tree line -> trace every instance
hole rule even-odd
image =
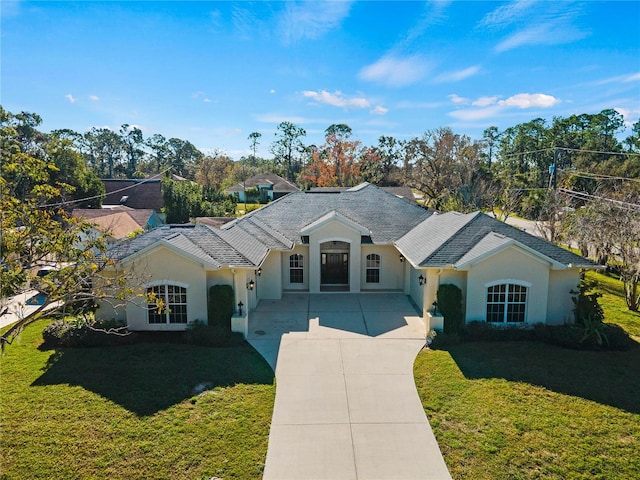
[[[634,219],[640,199],[640,122],[635,122],[627,138],[619,139],[625,125],[623,116],[611,108],[598,113],[555,117],[550,121],[539,118],[501,130],[493,126],[487,128],[479,140],[443,127],[425,131],[421,136],[407,139],[381,135],[376,145],[363,145],[347,124],[333,124],[326,129],[322,145],[305,144],[306,130],[290,122],[280,122],[268,147],[273,158],[262,158],[256,155],[263,134],[252,132],[247,138],[250,154],[237,161],[218,151],[205,155],[188,141],[156,134],[146,137],[139,128],[124,123],[118,131],[93,128],[83,134],[66,129],[44,133],[38,130],[42,120],[37,114],[24,112],[13,114],[0,108],[0,125],[3,163],[16,171],[3,170],[3,175],[13,181],[12,194],[20,202],[42,187],[43,178],[22,172],[33,159],[45,163],[48,189],[47,204],[98,207],[105,192],[100,178],[141,178],[160,173],[182,176],[187,182],[164,181],[165,212],[169,222],[184,222],[196,216],[234,215],[235,202],[221,192],[225,188],[257,173],[276,173],[298,184],[303,190],[315,187],[350,187],[365,181],[382,186],[407,186],[423,194],[425,206],[444,211],[491,211],[502,220],[515,214],[539,221],[550,242],[571,238],[580,241],[585,255],[590,247],[597,258],[619,264],[622,258],[638,251],[640,227],[633,230],[615,245],[609,240],[624,230],[602,212],[627,208]],[[640,280],[640,258],[625,277],[629,279],[628,305],[637,310],[640,305],[637,285]],[[634,245],[625,256],[620,252]],[[601,229],[585,228],[597,224]],[[626,225],[637,225],[629,219]]]

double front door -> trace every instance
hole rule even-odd
[[[349,253],[321,253],[321,285],[347,285],[349,282]]]

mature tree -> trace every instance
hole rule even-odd
[[[167,223],[176,224],[188,223],[191,219],[202,216],[230,216],[235,214],[236,198],[221,193],[209,187],[203,187],[195,182],[183,181],[175,181],[165,178],[162,184],[164,206],[163,211],[166,216]]]
[[[125,153],[127,160],[124,172],[127,178],[133,178],[137,170],[138,164],[142,159],[144,155],[144,151],[142,148],[144,145],[144,140],[142,132],[138,127],[127,124],[123,124],[121,127],[119,132],[124,146]]]
[[[120,166],[124,158],[124,146],[121,136],[115,132],[107,128],[96,128],[94,127],[83,135],[82,150],[89,165],[98,176],[102,178],[114,178],[117,170]]]
[[[175,138],[168,139],[168,151],[169,149],[168,164],[172,167],[172,172],[178,175],[189,179],[193,179],[198,166],[204,155],[204,154],[188,141]]]
[[[159,173],[163,171],[168,167],[169,155],[169,145],[167,140],[162,134],[154,134],[148,138],[145,142],[150,151],[150,173]]]
[[[361,142],[349,140],[353,130],[346,124],[334,124],[325,129],[325,142],[313,156],[312,164],[308,166],[306,176],[313,183],[318,186],[353,186],[360,178],[358,162],[360,158]]]
[[[407,163],[411,165],[411,173],[409,179],[410,185],[424,193],[430,205],[436,209],[451,208],[473,208],[482,203],[482,193],[475,190],[476,186],[480,186],[479,180],[485,174],[481,171],[479,152],[479,145],[471,140],[468,136],[455,134],[450,128],[440,128],[425,133],[422,137],[413,139],[407,142],[405,149]]]
[[[301,170],[301,163],[300,158],[304,151],[304,146],[301,139],[306,136],[306,131],[302,128],[290,122],[280,122],[277,128],[276,139],[271,145],[270,150],[274,156],[277,163],[286,169],[286,178],[291,181],[295,181],[296,174]]]
[[[359,167],[362,178],[362,180],[382,186],[394,186],[403,184],[403,180],[398,164],[402,156],[402,152],[403,144],[390,136],[381,136],[378,140],[378,146],[367,148],[363,152]]]
[[[204,157],[197,168],[195,175],[196,182],[203,186],[210,187],[217,191],[219,191],[234,183],[232,176],[233,174],[234,162],[229,156],[216,151],[213,155]]]
[[[487,158],[487,163],[490,168],[493,160],[494,152],[497,142],[500,136],[500,133],[497,127],[491,126],[483,131],[483,141],[486,152]]]
[[[63,209],[47,206],[61,197],[69,186],[64,183],[53,184],[51,177],[60,171],[53,162],[31,156],[27,151],[18,131],[12,123],[12,115],[0,108],[0,245],[2,264],[0,271],[0,296],[7,302],[0,310],[1,315],[9,314],[9,310],[17,308],[11,296],[22,294],[28,299],[38,293],[36,305],[18,319],[4,334],[0,343],[10,343],[23,327],[45,315],[50,316],[57,312],[91,308],[99,292],[89,288],[92,279],[106,267],[108,263],[97,254],[105,251],[106,243],[103,235],[94,235],[92,225],[68,217]],[[52,267],[47,275],[39,275],[39,271],[46,266]]]
[[[93,171],[87,168],[82,156],[73,146],[72,141],[66,138],[61,138],[56,134],[50,134],[45,145],[46,158],[57,168],[49,174],[49,183],[58,186],[62,195],[58,200],[72,207],[99,208],[101,204],[105,191],[104,185]]]

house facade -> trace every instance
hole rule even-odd
[[[478,212],[469,214],[450,213],[438,214],[366,183],[344,191],[329,193],[294,192],[218,229],[204,225],[164,226],[120,244],[111,251],[121,270],[137,273],[142,290],[160,297],[168,308],[160,312],[141,295],[117,309],[103,303],[97,312],[100,317],[125,319],[132,330],[183,330],[188,322],[207,319],[207,292],[212,285],[232,285],[236,298],[237,328],[245,332],[252,312],[260,300],[279,299],[286,293],[363,292],[401,292],[409,296],[422,313],[427,328],[442,327],[442,318],[432,312],[439,284],[455,284],[463,291],[465,321],[486,321],[496,324],[562,324],[573,320],[572,290],[577,289],[581,269],[597,267],[590,261]]]
[[[251,202],[256,201],[260,203],[266,203],[277,199],[292,192],[300,191],[296,185],[289,181],[275,174],[259,174],[246,179],[245,181],[232,186],[224,190],[224,194],[236,196],[239,202]],[[250,197],[248,189],[257,189],[257,194],[256,198]]]

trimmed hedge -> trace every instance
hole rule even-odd
[[[443,284],[439,286],[437,293],[437,299],[438,307],[444,318],[444,333],[449,334],[458,334],[462,329],[464,325],[463,309],[462,304],[462,292],[460,288],[452,284]]]
[[[210,287],[208,299],[208,324],[211,326],[220,326],[225,328],[230,331],[231,329],[231,317],[233,316],[234,308],[234,292],[232,286],[228,285],[215,285]]]

